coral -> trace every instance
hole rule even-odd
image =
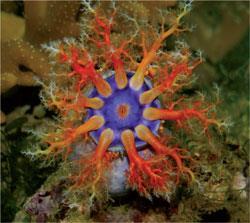
[[[185,132],[186,136],[194,134],[206,136],[211,140],[210,130],[212,125],[220,129],[227,124],[217,119],[214,111],[217,103],[207,103],[202,95],[194,99],[177,95],[184,86],[190,85],[193,81],[193,70],[202,60],[200,55],[192,55],[187,45],[180,41],[176,41],[176,48],[173,52],[165,50],[164,44],[167,39],[189,29],[182,26],[182,19],[190,10],[190,4],[182,6],[178,12],[160,11],[162,22],[160,26],[147,24],[144,20],[133,17],[124,9],[123,4],[112,2],[104,10],[99,3],[93,4],[87,1],[82,3],[85,11],[81,26],[81,35],[79,39],[67,38],[44,45],[45,50],[50,54],[50,59],[54,66],[54,71],[50,75],[51,79],[47,81],[38,81],[43,87],[41,98],[45,106],[58,114],[58,118],[48,131],[36,133],[44,144],[41,150],[26,153],[41,156],[45,155],[52,160],[59,156],[66,162],[74,151],[76,144],[83,140],[94,140],[97,144],[94,150],[78,158],[70,178],[73,183],[72,188],[89,193],[89,206],[92,206],[94,201],[105,201],[108,197],[107,188],[108,181],[107,174],[112,167],[111,163],[121,155],[128,157],[127,182],[130,187],[149,199],[154,195],[169,199],[181,182],[191,183],[195,182],[194,165],[194,160],[189,149],[173,143],[172,138],[161,131],[165,121],[173,123],[176,132]],[[147,156],[141,156],[138,150],[142,150],[146,147],[152,152]],[[118,34],[119,27],[121,23],[127,28]],[[58,81],[62,79],[65,81],[63,85]],[[156,99],[162,97],[161,103]],[[159,131],[161,138],[157,135]],[[139,6],[139,2],[134,5]]]
[[[2,54],[1,61],[2,66],[1,69],[1,93],[8,91],[11,88],[16,85],[32,86],[36,84],[33,77],[38,76],[44,78],[49,71],[50,67],[46,58],[46,55],[39,50],[39,49],[21,38],[19,39],[15,39],[6,41],[1,44],[1,50]]]
[[[14,74],[10,73],[3,73],[1,79],[1,92],[3,93],[5,92],[17,84],[18,79]]]
[[[77,22],[77,16],[79,9],[80,5],[80,1],[44,1],[36,2],[27,0],[24,4],[25,17],[26,31],[24,37],[25,40],[33,44],[38,45],[45,42],[57,39],[64,37],[75,37],[79,35],[79,25]]]
[[[2,82],[6,79],[5,83],[9,81],[10,82],[14,82],[10,79],[16,76],[16,84],[30,86],[35,84],[34,74],[43,78],[47,77],[47,73],[49,72],[49,68],[47,59],[45,54],[40,51],[28,42],[24,41],[20,39],[21,40],[12,40],[8,41],[1,45],[1,49],[4,55],[2,55],[2,64],[1,71],[3,75]],[[6,86],[3,90],[9,90]],[[23,70],[20,73],[20,69]],[[9,86],[10,88],[10,83]]]
[[[14,15],[14,14],[3,12],[1,12],[1,42],[10,41],[8,40],[14,39],[18,39],[23,37],[25,30],[25,22],[23,18]]]
[[[9,89],[16,85],[31,86],[35,85],[34,77],[47,78],[47,74],[49,73],[50,65],[46,59],[47,55],[43,52],[40,51],[40,43],[68,36],[75,36],[79,35],[79,25],[76,20],[79,9],[80,2],[73,2],[61,1],[54,2],[44,1],[40,2],[24,1],[25,13],[24,11],[25,19],[16,16],[10,13],[2,12],[1,21],[2,26],[1,31],[5,34],[1,36],[1,50],[2,54],[1,61],[2,66],[1,69],[1,92],[5,92]]]

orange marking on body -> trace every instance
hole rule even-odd
[[[160,109],[151,107],[147,108],[146,108],[143,113],[143,117],[148,120],[160,120],[158,119],[167,120],[177,120],[185,118],[184,113],[184,111],[177,111],[164,109]]]
[[[139,138],[144,141],[148,143],[149,144],[154,146],[154,150],[158,153],[160,153],[164,150],[162,145],[158,140],[153,134],[148,127],[147,127],[143,125],[138,125],[135,129],[136,132]]]
[[[88,53],[84,50],[82,50],[83,58],[83,60],[79,59],[79,50],[73,46],[70,49],[71,53],[70,57],[65,53],[63,49],[61,49],[60,57],[62,62],[66,62],[69,63],[73,70],[73,71],[68,74],[69,77],[75,76],[79,76],[79,79],[77,83],[77,90],[80,91],[80,90],[90,79],[92,82],[95,86],[98,92],[102,95],[106,97],[108,97],[112,92],[111,88],[106,80],[104,80],[102,76],[95,70],[95,64],[91,59]]]
[[[127,104],[121,104],[117,106],[117,111],[119,118],[123,119],[127,117],[130,111],[130,106]]]

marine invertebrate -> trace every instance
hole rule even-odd
[[[36,154],[47,155],[51,157],[61,154],[65,160],[73,153],[76,143],[85,139],[89,140],[88,133],[96,142],[96,148],[90,153],[84,155],[78,159],[79,171],[72,176],[76,188],[84,189],[90,193],[90,201],[104,196],[103,191],[108,183],[106,173],[109,169],[113,160],[119,158],[120,155],[128,157],[129,165],[127,176],[129,186],[148,198],[152,195],[168,197],[179,183],[182,176],[186,177],[190,181],[194,180],[194,175],[192,171],[192,159],[188,150],[169,141],[166,142],[166,135],[161,129],[159,120],[175,122],[177,129],[185,129],[195,131],[190,120],[201,123],[201,133],[207,133],[210,125],[216,125],[220,127],[223,124],[215,119],[214,114],[210,112],[213,108],[214,104],[206,104],[203,97],[193,102],[183,97],[179,98],[178,91],[184,86],[192,83],[192,74],[194,69],[201,61],[200,55],[196,57],[192,55],[187,45],[180,41],[176,41],[176,49],[172,51],[164,50],[164,44],[166,39],[188,29],[182,27],[181,20],[190,10],[190,5],[186,5],[176,12],[160,10],[162,21],[160,26],[156,23],[148,24],[142,19],[136,19],[126,13],[126,9],[121,10],[119,3],[111,2],[109,8],[103,10],[98,3],[87,2],[83,2],[85,13],[82,22],[82,33],[79,40],[71,39],[66,39],[49,43],[43,46],[50,54],[56,68],[49,83],[42,83],[43,89],[41,96],[44,103],[48,108],[57,111],[60,118],[54,124],[52,130],[40,135],[44,143],[48,144],[47,148],[35,152]],[[152,151],[142,157],[138,151],[146,148]],[[64,85],[58,85],[57,80],[64,78]],[[126,28],[123,33],[119,24],[123,24]],[[157,101],[157,97],[162,97],[161,103]]]

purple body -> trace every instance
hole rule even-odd
[[[105,120],[105,124],[99,129],[90,133],[93,139],[97,142],[102,131],[107,128],[111,128],[114,132],[115,136],[113,141],[109,149],[111,151],[123,151],[122,143],[120,137],[121,132],[127,129],[132,130],[136,136],[134,129],[137,125],[142,124],[148,127],[156,135],[161,121],[150,121],[143,118],[143,110],[148,107],[155,107],[159,108],[160,104],[158,100],[154,100],[152,103],[145,105],[140,104],[139,100],[139,96],[144,92],[148,90],[152,87],[149,81],[144,82],[143,86],[137,92],[129,87],[129,83],[124,89],[119,90],[116,84],[114,74],[105,80],[110,84],[112,90],[112,94],[108,97],[103,97],[94,89],[90,92],[89,97],[97,97],[101,98],[104,102],[104,106],[99,110],[89,109],[87,119],[92,116],[97,115],[102,116]],[[124,104],[129,105],[129,110],[128,114],[125,118],[121,119],[117,112],[117,106]],[[147,144],[136,137],[136,146],[140,147]],[[128,72],[127,75],[129,80],[134,73]]]

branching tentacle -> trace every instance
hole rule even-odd
[[[156,159],[143,160],[139,155],[136,149],[135,144],[134,136],[131,130],[126,130],[122,132],[121,138],[124,146],[129,158],[130,163],[128,179],[129,183],[133,188],[138,190],[141,194],[145,196],[150,197],[150,191],[153,191],[157,196],[160,192],[164,193],[168,190],[167,183],[168,173],[163,171],[162,166],[162,159]]]
[[[180,148],[171,148],[164,145],[160,142],[146,126],[142,125],[138,125],[135,129],[137,134],[139,138],[145,141],[152,146],[152,149],[157,153],[155,154],[161,155],[163,154],[167,158],[170,158],[174,160],[177,168],[176,177],[176,182],[179,183],[179,175],[182,174],[187,173],[190,177],[193,181],[194,180],[194,176],[191,170],[184,165],[183,162],[184,158],[185,157],[180,154]],[[166,160],[166,162],[170,162],[167,159]],[[171,168],[175,168],[173,165]]]

